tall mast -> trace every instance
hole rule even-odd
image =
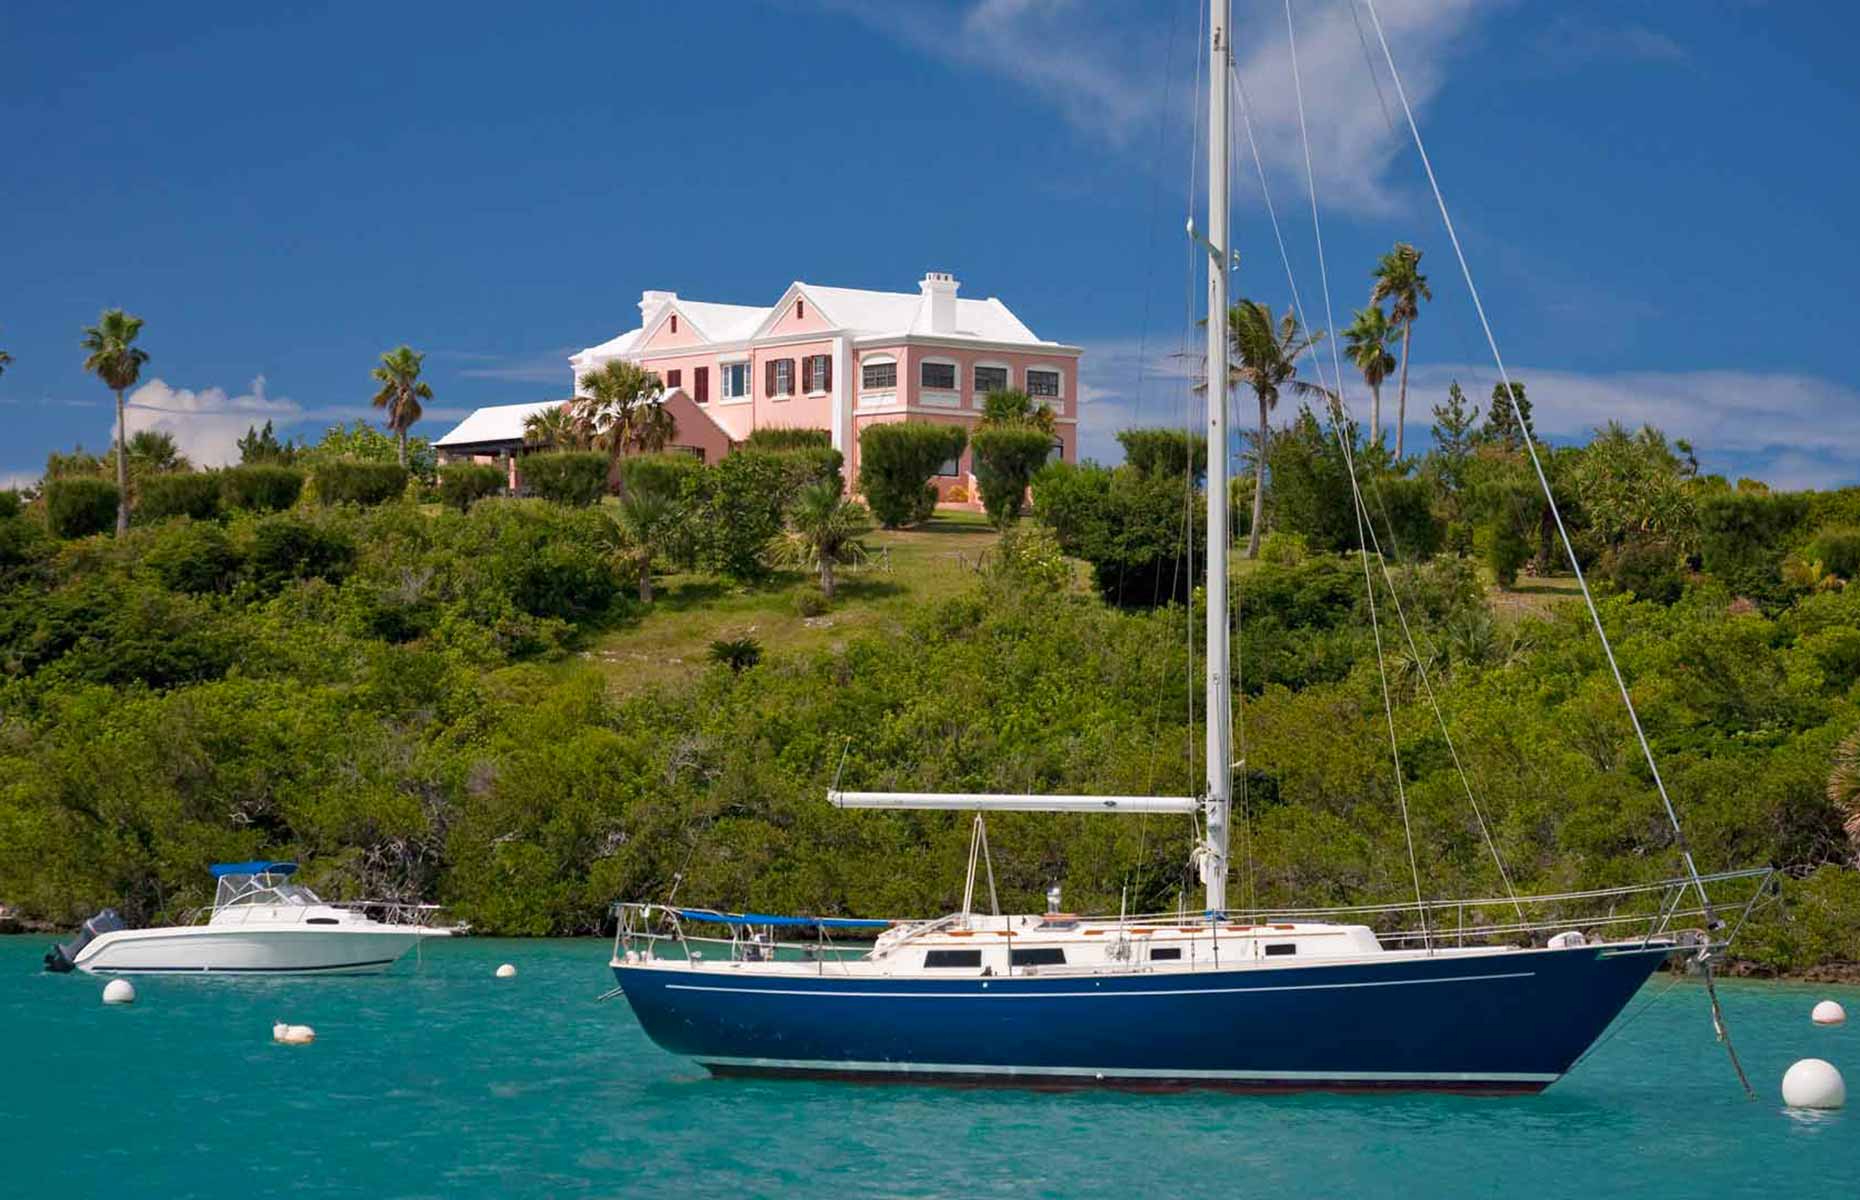
[[[1232,774],[1229,665],[1228,528],[1228,478],[1227,395],[1228,389],[1227,270],[1230,256],[1228,198],[1229,0],[1210,0],[1209,173],[1208,231],[1210,260],[1208,276],[1207,334],[1208,410],[1206,645],[1206,845],[1202,866],[1208,910],[1225,912]]]

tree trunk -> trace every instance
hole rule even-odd
[[[405,429],[398,429],[397,434],[398,464],[404,469],[407,465],[407,434]]]
[[[116,389],[117,436],[116,477],[119,493],[119,500],[115,530],[116,536],[121,537],[126,533],[128,524],[129,502],[126,462],[126,428],[124,395],[122,389]]]
[[[836,583],[833,570],[833,563],[830,556],[822,555],[820,562],[820,583],[824,597],[830,601],[834,598]]]
[[[651,562],[648,558],[640,567],[638,586],[639,598],[642,603],[651,604],[654,598],[651,569]]]
[[[1263,503],[1266,468],[1266,452],[1269,435],[1269,410],[1263,396],[1259,403],[1259,421],[1258,440],[1255,448],[1256,462],[1256,475],[1247,558],[1252,559],[1257,558],[1261,541],[1263,522]],[[1228,503],[1227,497],[1221,497],[1219,503]],[[1210,446],[1210,454],[1218,451]],[[1219,452],[1225,452],[1224,446]]]
[[[1380,425],[1380,383],[1371,383],[1372,399],[1372,435],[1375,442],[1380,443],[1382,435]]]
[[[1396,433],[1396,450],[1395,455],[1398,460],[1404,455],[1405,404],[1408,376],[1409,352],[1412,324],[1408,322],[1403,325],[1403,336],[1398,399],[1398,419]]]
[[[621,467],[624,445],[617,439],[610,449],[610,460],[608,474],[608,487],[623,503],[626,497],[624,477]]]

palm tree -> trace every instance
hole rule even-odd
[[[1388,318],[1378,304],[1355,312],[1353,323],[1344,331],[1348,356],[1361,373],[1372,394],[1372,439],[1379,442],[1381,437],[1380,418],[1380,386],[1398,363],[1387,347],[1394,331]]]
[[[780,541],[779,557],[796,566],[817,572],[822,592],[829,601],[834,598],[836,585],[834,567],[862,563],[869,553],[862,539],[873,527],[866,505],[845,498],[837,484],[823,481],[800,490],[789,513],[790,528]]]
[[[1405,405],[1413,322],[1418,319],[1420,302],[1432,299],[1427,278],[1417,270],[1423,253],[1408,243],[1397,243],[1391,251],[1381,256],[1372,274],[1375,280],[1370,296],[1372,306],[1386,299],[1393,301],[1389,319],[1391,327],[1400,328],[1402,336],[1396,441],[1396,458],[1402,458],[1404,448]]]
[[[631,451],[650,452],[663,449],[676,434],[676,421],[660,402],[663,388],[659,375],[625,360],[614,360],[581,378],[583,393],[570,402],[575,423],[592,433],[593,443],[610,454],[608,485],[624,496],[624,483],[620,466],[622,458]]]
[[[149,360],[149,353],[133,344],[144,324],[143,319],[127,314],[123,309],[110,309],[102,314],[97,325],[86,328],[82,346],[88,353],[83,369],[94,374],[115,393],[117,425],[116,448],[116,472],[119,494],[116,533],[120,538],[128,529],[128,488],[126,450],[125,392],[137,383],[142,366]]]
[[[151,429],[139,431],[129,437],[127,444],[128,456],[133,468],[133,473],[139,475],[192,470],[191,461],[180,452],[174,436],[169,432]]]
[[[621,497],[617,517],[625,540],[624,561],[637,572],[639,598],[644,604],[653,602],[652,567],[654,559],[670,549],[671,541],[677,535],[681,511],[676,501],[667,495],[646,491],[637,491]]]
[[[531,414],[525,418],[523,429],[524,440],[528,445],[564,450],[585,449],[588,441],[587,431],[577,420],[568,403],[563,403]]]
[[[0,350],[0,375],[3,375],[6,367],[14,361],[13,356],[4,350]]]
[[[1856,854],[1856,862],[1860,864],[1860,728],[1841,742],[1835,750],[1832,767],[1827,784],[1827,798],[1844,817],[1844,830]]]
[[[1304,334],[1291,308],[1276,323],[1269,306],[1243,298],[1228,311],[1229,336],[1235,361],[1230,370],[1230,385],[1243,383],[1254,391],[1259,410],[1259,424],[1254,453],[1256,478],[1247,558],[1257,557],[1261,540],[1270,415],[1285,388],[1297,395],[1315,395],[1331,398],[1328,390],[1297,378],[1296,359],[1320,340],[1323,332]],[[1225,453],[1225,448],[1210,447],[1210,453]]]
[[[387,410],[387,429],[396,436],[399,464],[404,467],[407,462],[407,432],[422,417],[421,401],[430,401],[433,397],[431,386],[419,379],[425,356],[404,344],[381,356],[381,363],[371,371],[371,377],[382,386],[372,400],[373,406]]]
[[[1032,428],[1052,436],[1056,429],[1057,417],[1051,405],[1044,401],[1035,402],[1026,392],[1016,389],[1004,389],[988,392],[983,399],[982,417],[977,428]]]

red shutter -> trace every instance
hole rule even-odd
[[[708,399],[709,368],[701,366],[694,369],[694,398],[697,403],[706,403]]]
[[[765,397],[773,397],[776,393],[776,366],[777,360],[772,359],[765,362]]]
[[[822,390],[831,391],[833,384],[832,356],[824,355],[820,357],[823,379]]]

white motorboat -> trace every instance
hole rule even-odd
[[[182,973],[264,974],[363,974],[384,972],[423,939],[450,936],[456,928],[431,924],[439,907],[388,902],[328,902],[289,877],[298,869],[294,862],[253,861],[213,865],[211,870],[217,882],[214,903],[199,922],[144,929],[128,929],[113,910],[105,910],[85,922],[77,938],[46,953],[46,969],[61,972],[77,970],[95,974]]]

